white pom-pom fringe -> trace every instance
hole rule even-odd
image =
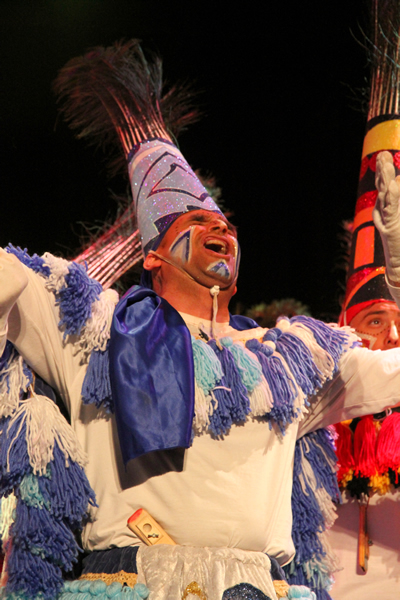
[[[67,468],[70,459],[83,467],[87,462],[87,458],[80,446],[74,431],[61,414],[59,409],[53,401],[48,398],[32,392],[32,396],[26,400],[21,401],[18,409],[10,421],[8,428],[10,429],[17,419],[21,419],[18,430],[10,444],[7,457],[7,469],[9,469],[9,457],[11,449],[25,422],[26,428],[26,442],[29,461],[35,475],[45,475],[47,466],[54,457],[54,446],[56,441],[65,458],[65,463]]]
[[[112,319],[115,307],[119,299],[118,294],[115,290],[108,289],[100,294],[99,300],[96,300],[92,305],[92,314],[85,326],[82,333],[79,344],[80,349],[87,355],[94,350],[105,351],[107,343],[110,336],[110,331]]]
[[[94,350],[104,351],[110,336],[110,328],[114,309],[119,300],[118,293],[114,290],[108,289],[100,294],[99,299],[92,303],[92,313],[82,331],[76,351],[82,351],[86,356]],[[56,257],[49,253],[45,253],[42,258],[44,259],[44,265],[50,269],[50,274],[46,281],[46,288],[51,292],[56,293],[63,289],[66,285],[66,277],[69,273],[70,262],[62,258]]]
[[[278,358],[281,364],[285,370],[286,374],[291,386],[294,391],[295,396],[293,404],[293,408],[295,412],[295,416],[292,422],[297,422],[301,420],[304,415],[308,413],[308,409],[306,405],[307,396],[303,391],[296,381],[288,365],[282,355],[278,353],[274,353],[274,357]]]
[[[289,320],[283,317],[278,319],[275,326],[275,327],[279,329],[283,332],[287,331],[291,326]]]
[[[193,431],[198,435],[208,430],[210,420],[210,416],[212,413],[212,405],[211,403],[212,399],[211,395],[205,395],[201,387],[195,382],[195,414],[193,422]]]
[[[334,552],[328,540],[327,532],[317,534],[321,543],[324,554],[323,558],[313,558],[309,561],[305,562],[302,566],[309,581],[313,581],[317,587],[326,586],[327,581],[332,581],[332,574],[342,569],[339,558]]]
[[[10,527],[14,521],[14,512],[16,505],[16,496],[12,493],[7,497],[2,497],[0,507],[0,534],[1,540],[3,544],[8,539],[9,535],[9,531]]]
[[[314,362],[321,374],[321,384],[332,377],[335,365],[334,360],[327,351],[324,350],[317,342],[312,331],[301,323],[294,323],[290,329],[290,333],[291,333],[303,341],[311,353]]]
[[[260,384],[255,387],[253,391],[249,395],[249,400],[250,404],[251,412],[253,416],[262,416],[271,411],[273,404],[273,399],[272,394],[264,375]]]
[[[0,418],[11,416],[19,406],[20,398],[20,393],[26,391],[29,385],[29,379],[25,374],[23,368],[23,359],[14,349],[7,366],[2,372],[3,379],[0,385]]]
[[[51,254],[47,252],[41,257],[44,259],[44,266],[48,266],[50,270],[50,274],[46,281],[46,288],[50,291],[54,292],[58,292],[66,286],[65,279],[66,275],[68,275],[69,271],[69,262],[62,258],[56,257]]]
[[[302,447],[302,470],[299,478],[304,494],[307,495],[306,488],[306,481],[313,491],[322,514],[327,528],[331,528],[337,517],[337,510],[335,505],[332,500],[332,498],[322,485],[318,488],[315,475],[311,465],[308,460],[305,459]],[[335,469],[335,467],[328,459],[327,455],[324,453],[327,461],[328,461],[331,468]],[[304,441],[306,444],[306,440],[304,437]]]

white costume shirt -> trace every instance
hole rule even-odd
[[[127,520],[136,509],[143,506],[178,544],[185,545],[220,547],[224,546],[266,552],[284,564],[291,560],[294,554],[291,532],[292,521],[291,504],[292,474],[295,440],[303,434],[342,420],[379,411],[396,403],[400,386],[400,349],[381,353],[358,348],[349,351],[341,358],[339,372],[313,399],[309,414],[300,423],[289,425],[283,438],[278,437],[264,420],[248,418],[244,425],[233,426],[224,439],[216,440],[205,434],[194,438],[193,445],[186,451],[157,452],[130,461],[125,469],[121,459],[114,418],[81,403],[81,389],[87,365],[82,364],[76,338],[65,342],[58,328],[59,316],[53,294],[46,290],[44,279],[27,268],[29,283],[10,314],[8,336],[31,367],[59,393],[70,412],[72,425],[83,448],[88,454],[87,476],[96,494],[99,508],[92,510],[92,521],[82,533],[85,549],[100,550],[115,546],[138,545],[139,541],[127,527]],[[253,339],[255,331],[237,332],[222,324],[225,333]]]

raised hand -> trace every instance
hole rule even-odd
[[[385,150],[378,155],[376,163],[376,176],[375,181],[378,194],[375,207],[373,211],[374,222],[381,236],[385,255],[387,276],[389,283],[400,288],[400,178],[396,176],[392,155]]]

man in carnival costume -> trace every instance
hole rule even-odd
[[[379,355],[357,345],[357,339],[348,328],[334,328],[304,316],[281,320],[273,330],[260,329],[250,318],[229,316],[228,303],[235,291],[240,254],[236,233],[205,190],[174,143],[170,132],[189,121],[175,92],[161,96],[161,74],[159,61],[146,62],[137,41],[96,50],[70,62],[60,73],[56,89],[66,101],[65,115],[74,128],[102,143],[116,137],[125,153],[145,259],[143,285],[131,289],[116,306],[115,294],[88,278],[82,267],[47,254],[38,258],[12,246],[0,254],[0,294],[2,346],[2,442],[0,450],[2,513],[10,515],[5,534],[6,564],[3,581],[4,593],[51,599],[62,590],[60,567],[71,567],[73,546],[68,532],[90,502],[90,519],[82,533],[83,546],[89,552],[81,579],[64,585],[65,600],[89,594],[159,600],[198,597],[213,600],[241,598],[314,597],[307,588],[272,583],[297,552],[291,576],[302,584],[301,569],[307,571],[321,599],[329,597],[319,582],[324,579],[323,519],[319,517],[332,486],[332,473],[320,472],[318,455],[333,452],[324,433],[318,435],[317,428],[394,405],[400,380],[400,349]],[[144,538],[127,527],[128,518],[145,508],[176,544],[151,544],[161,530]],[[58,391],[70,412],[72,430],[62,423],[52,402],[34,388],[31,369]],[[381,178],[382,225],[391,254],[400,257],[397,245],[400,235],[387,208],[388,188],[386,170]],[[298,539],[309,526],[315,530],[311,555]],[[97,507],[80,468],[84,463],[77,439],[89,457],[85,472],[96,495]],[[295,444],[305,432],[315,436],[313,448]],[[302,522],[292,536],[292,502]],[[70,487],[75,491],[76,503],[70,497]]]

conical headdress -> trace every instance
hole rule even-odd
[[[366,39],[371,65],[371,83],[368,118],[362,153],[362,158],[353,229],[353,234],[349,265],[345,298],[340,321],[348,325],[358,312],[374,302],[381,300],[392,300],[385,279],[385,261],[380,236],[374,225],[372,215],[377,195],[375,184],[376,156],[379,152],[386,150],[392,153],[397,174],[400,172],[400,7],[398,0],[374,0],[372,13],[373,29],[372,39]]]
[[[161,61],[157,58],[147,61],[137,40],[133,40],[125,44],[118,43],[108,48],[97,48],[78,58],[70,60],[60,72],[55,83],[55,89],[64,104],[62,109],[71,127],[78,130],[80,137],[87,137],[94,143],[104,146],[118,141],[128,167],[135,212],[141,237],[144,255],[157,247],[162,236],[174,220],[187,211],[201,209],[222,213],[174,143],[174,138],[187,124],[196,119],[196,113],[188,107],[188,87],[174,88],[162,96],[162,78]]]

